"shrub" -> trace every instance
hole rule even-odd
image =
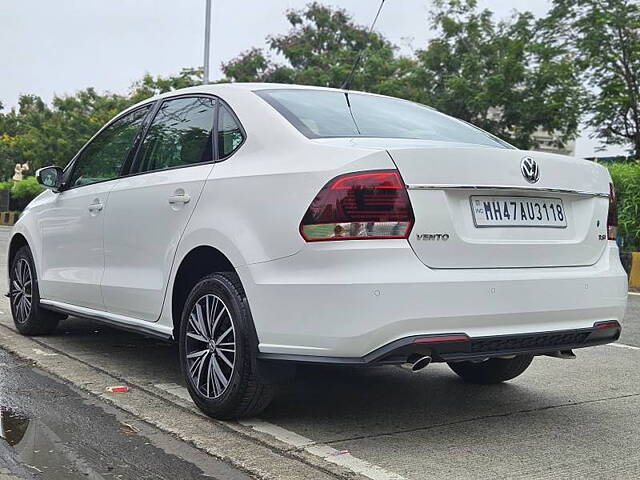
[[[37,183],[35,176],[29,176],[18,182],[14,182],[10,180],[6,182],[1,182],[4,184],[11,185],[10,190],[10,210],[23,210],[28,204],[32,200],[44,190],[44,187]]]
[[[618,199],[618,234],[621,239],[621,247],[625,250],[640,250],[640,161],[633,162],[624,162],[614,163],[607,165],[614,183]]]
[[[34,176],[29,176],[18,182],[14,182],[11,191],[11,197],[20,200],[28,200],[30,201],[46,189],[39,184]]]

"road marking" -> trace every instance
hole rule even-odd
[[[326,461],[343,467],[373,480],[407,480],[401,476],[359,458],[355,457],[345,450],[339,450],[324,444],[317,444],[312,440],[273,424],[257,419],[253,419],[239,422],[243,425],[252,428],[257,431],[270,435],[282,442],[297,448],[301,448],[313,455],[320,457]]]
[[[49,353],[37,348],[32,348],[32,350],[36,355],[43,356],[56,356],[59,354],[55,353]]]
[[[607,345],[609,345],[614,347],[623,348],[640,351],[640,347],[633,346],[619,343],[611,343]]]
[[[303,448],[315,444],[314,441],[301,435],[265,421],[258,419],[250,419],[248,420],[242,420],[238,422],[243,425],[251,428],[257,431],[271,435],[282,442],[297,448]]]
[[[633,295],[640,296],[640,292],[628,292],[629,295]]]
[[[403,477],[352,455],[346,450],[339,450],[324,444],[319,444],[308,438],[274,424],[258,419],[241,420],[239,423],[254,430],[271,436],[283,443],[297,449],[301,449],[328,462],[332,463],[373,480],[407,480]],[[174,383],[153,384],[157,388],[185,400],[192,401],[186,388]]]

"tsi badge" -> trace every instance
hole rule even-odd
[[[426,234],[416,234],[416,236],[417,240],[428,241],[447,241],[450,237],[450,235],[446,233],[442,233],[430,234],[424,233]]]

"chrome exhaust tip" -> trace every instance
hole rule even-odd
[[[404,363],[400,366],[403,368],[409,370],[413,372],[417,372],[430,364],[432,359],[430,356],[424,356],[417,354],[413,354],[407,358],[407,362]]]
[[[565,350],[561,351],[552,352],[545,354],[546,356],[563,359],[574,359],[577,357],[576,356],[572,350]]]

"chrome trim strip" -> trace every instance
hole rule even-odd
[[[599,197],[606,198],[610,197],[608,193],[595,192],[567,189],[562,189],[539,187],[526,186],[482,185],[443,184],[407,184],[406,187],[409,190],[498,190],[521,191],[556,193],[560,193],[574,195]]]
[[[77,306],[57,301],[45,299],[40,299],[40,303],[45,309],[49,309],[75,316],[86,318],[99,322],[107,324],[114,327],[154,336],[165,339],[170,339],[173,334],[173,329],[159,324],[155,322],[150,322],[112,313],[96,310],[90,308]]]

